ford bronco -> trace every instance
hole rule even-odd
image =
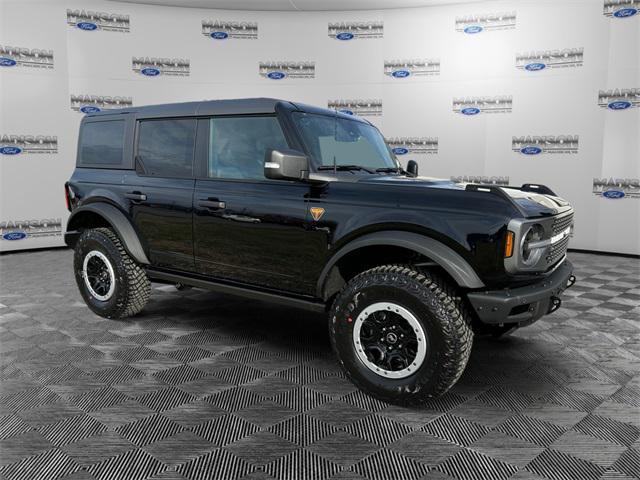
[[[75,249],[74,270],[79,290],[90,309],[105,318],[122,318],[140,313],[150,297],[150,281],[203,288],[327,313],[331,342],[343,371],[358,387],[384,401],[406,405],[418,404],[447,392],[461,375],[469,358],[474,333],[500,335],[533,322],[560,307],[560,293],[576,281],[566,251],[573,224],[573,208],[544,185],[529,184],[505,187],[458,183],[418,176],[415,161],[403,168],[376,127],[357,116],[287,101],[264,98],[194,102],[129,108],[87,114],[81,122],[76,169],[64,188],[70,213],[65,236],[66,245]]]

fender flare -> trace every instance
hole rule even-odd
[[[431,259],[446,271],[456,282],[461,287],[474,289],[485,287],[483,283],[471,265],[460,255],[451,248],[432,238],[415,233],[403,231],[383,231],[363,235],[350,242],[337,251],[326,264],[321,273],[316,286],[318,296],[322,299],[324,292],[324,286],[331,270],[338,261],[347,254],[359,248],[376,245],[384,245],[402,247],[419,253]]]
[[[122,211],[115,207],[105,202],[95,202],[78,208],[73,211],[67,222],[67,229],[71,226],[74,219],[78,215],[84,212],[90,212],[98,215],[108,222],[121,240],[126,251],[134,258],[137,263],[150,265],[150,263],[137,233],[132,224]],[[77,232],[73,230],[68,230],[64,237],[77,236]],[[70,242],[65,242],[71,247]]]

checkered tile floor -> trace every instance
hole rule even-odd
[[[503,340],[477,339],[466,373],[451,392],[421,409],[403,409],[367,397],[345,380],[337,368],[328,343],[325,317],[196,290],[177,292],[173,287],[157,285],[145,313],[131,321],[108,321],[94,315],[84,306],[71,275],[72,252],[57,250],[0,256],[0,478],[8,480],[57,479],[225,479],[319,480],[324,479],[535,479],[582,480],[639,478],[640,469],[640,260],[571,253],[579,283],[565,294],[564,309]]]

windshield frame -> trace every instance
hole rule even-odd
[[[322,112],[310,112],[297,110],[289,113],[291,125],[295,132],[309,160],[311,171],[315,173],[328,174],[357,174],[372,175],[366,169],[373,170],[377,168],[402,168],[398,160],[395,155],[389,147],[384,136],[376,126],[365,120],[338,112],[334,114]],[[330,168],[332,164],[324,164],[314,155],[312,150],[307,143],[305,136],[296,118],[298,114],[318,116],[359,123],[371,128],[379,135],[383,142],[389,155],[392,165],[382,167],[376,167],[368,165],[360,165],[365,168],[361,170],[338,170],[335,172]],[[352,161],[348,164],[354,164]],[[326,167],[321,170],[320,167]]]

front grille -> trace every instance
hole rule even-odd
[[[566,253],[570,237],[566,236],[561,240],[551,245],[547,254],[547,264],[551,266],[555,264],[558,260],[562,258]]]
[[[573,218],[574,214],[572,212],[563,216],[559,216],[554,219],[553,228],[552,226],[553,235],[556,235],[562,232],[567,228],[573,223]]]
[[[552,266],[566,254],[570,237],[568,235],[550,246],[546,257],[547,265]],[[574,213],[572,212],[566,215],[555,217],[552,230],[554,236],[563,232],[573,224]]]

